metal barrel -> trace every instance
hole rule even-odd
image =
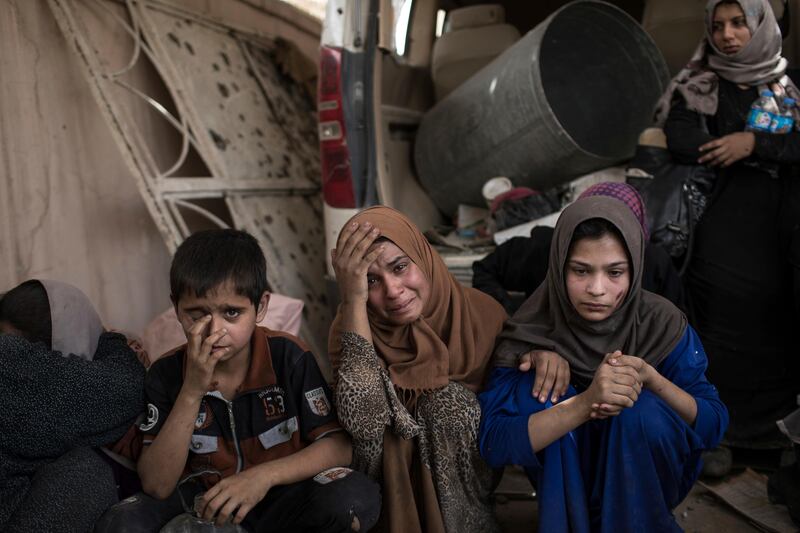
[[[458,204],[483,205],[481,188],[485,181],[496,176],[508,176],[515,184],[541,190],[564,183],[581,175],[622,162],[632,157],[640,131],[651,124],[654,105],[669,83],[668,69],[657,47],[636,21],[617,7],[595,0],[578,0],[562,7],[426,113],[416,136],[414,154],[419,179],[439,209],[448,214],[455,213]]]

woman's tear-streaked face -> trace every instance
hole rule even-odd
[[[368,288],[368,303],[372,311],[391,323],[397,325],[405,325],[415,321],[420,317],[431,293],[431,284],[420,268],[397,245],[390,241],[382,241],[372,246],[384,245],[384,250],[369,268],[367,276]]]

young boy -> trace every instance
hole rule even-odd
[[[299,340],[287,334],[255,326],[267,314],[266,260],[256,240],[245,232],[233,230],[211,230],[193,234],[177,249],[170,272],[171,298],[189,342],[158,360],[146,376],[147,420],[140,426],[145,444],[138,466],[144,492],[111,508],[97,525],[100,531],[156,531],[184,510],[176,486],[187,475],[204,471],[199,483],[187,482],[180,489],[189,506],[193,500],[202,517],[220,524],[231,521],[253,531],[366,531],[377,521],[380,504],[379,487],[361,474],[344,467],[351,462],[351,443],[337,422],[330,391],[311,353]],[[203,497],[192,499],[204,489]]]

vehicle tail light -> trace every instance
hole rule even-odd
[[[323,198],[329,206],[339,208],[355,208],[356,204],[354,192],[349,150],[347,147],[342,102],[341,65],[341,49],[322,46],[320,52],[320,68],[318,94],[318,115],[322,180]]]

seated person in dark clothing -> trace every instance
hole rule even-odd
[[[50,280],[29,280],[10,290],[0,300],[0,473],[0,530],[10,533],[36,531],[89,531],[105,509],[118,501],[118,485],[123,482],[125,469],[109,459],[109,449],[134,422],[143,408],[143,384],[145,371],[124,335],[105,331],[98,315],[88,298],[78,289],[68,284]],[[127,471],[127,479],[135,478],[133,471]]]
[[[513,314],[521,303],[510,296],[509,291],[524,293],[527,299],[546,277],[548,260],[553,228],[538,225],[531,232],[531,237],[515,237],[497,247],[495,251],[473,265],[473,287],[490,295],[503,305],[509,314]],[[683,291],[681,281],[669,255],[661,246],[648,243],[645,248],[644,267],[642,285],[644,289],[665,297],[678,307],[683,309]],[[636,189],[625,183],[606,182],[590,186],[580,197],[599,196],[610,196],[621,200],[630,208],[641,224],[647,242],[649,232],[647,228],[644,203]]]

